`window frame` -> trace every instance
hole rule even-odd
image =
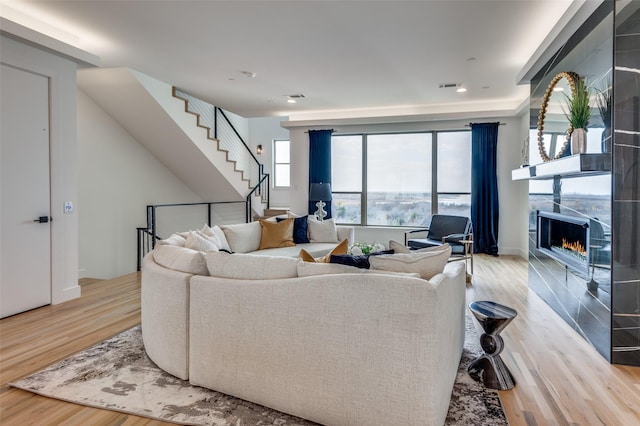
[[[277,180],[277,176],[276,169],[278,165],[285,165],[289,166],[289,170],[291,170],[291,143],[290,139],[274,139],[272,142],[272,153],[273,151],[272,160],[273,188],[276,189],[288,189],[291,187],[289,179],[289,185],[279,185]],[[278,142],[287,142],[289,162],[277,162],[277,146]]]
[[[471,195],[471,192],[438,192],[438,134],[443,133],[463,132],[469,134],[469,139],[472,132],[468,129],[446,129],[442,130],[427,130],[413,131],[391,132],[362,132],[334,134],[332,137],[349,136],[360,136],[362,147],[361,151],[362,155],[361,160],[362,167],[361,186],[361,192],[355,191],[332,191],[332,194],[356,195],[360,194],[360,223],[342,222],[337,223],[348,225],[403,228],[410,228],[415,226],[395,225],[369,225],[367,222],[368,184],[367,180],[368,166],[368,137],[374,135],[415,134],[431,134],[431,148],[432,152],[431,177],[431,215],[438,214],[438,201],[441,195]],[[468,147],[471,151],[471,139]],[[468,178],[471,179],[470,173]]]

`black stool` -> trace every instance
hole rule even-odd
[[[499,333],[518,315],[514,309],[489,301],[478,301],[470,304],[469,308],[483,328],[484,332],[480,338],[480,344],[485,353],[472,362],[467,369],[470,376],[475,380],[483,383],[488,388],[502,390],[507,390],[515,387],[515,381],[499,355],[504,347],[504,342]]]

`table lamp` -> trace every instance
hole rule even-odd
[[[323,209],[326,205],[325,201],[329,201],[332,200],[331,185],[328,183],[324,183],[311,183],[309,197],[310,201],[317,201],[316,204],[317,209],[314,213],[318,220],[322,222],[327,215],[327,212]]]

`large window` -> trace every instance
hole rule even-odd
[[[459,132],[437,132],[437,213],[470,217],[471,167],[471,132]]]
[[[290,140],[274,140],[273,145],[273,157],[274,161],[273,168],[274,187],[290,187]]]
[[[437,213],[456,214],[468,216],[470,212],[470,166],[471,148],[469,131],[435,132],[341,135],[332,137],[332,184],[334,213],[338,223],[389,226],[424,226],[430,223],[431,215]]]

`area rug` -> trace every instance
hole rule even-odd
[[[45,396],[83,405],[127,413],[180,424],[225,426],[268,425],[290,426],[297,425],[314,425],[315,423],[292,416],[218,392],[191,385],[162,371],[147,357],[144,351],[140,327],[137,326],[36,373],[10,384],[15,387]],[[468,376],[465,368],[481,351],[475,329],[468,315],[465,347],[453,391],[446,425],[508,425],[496,391],[486,389]]]

